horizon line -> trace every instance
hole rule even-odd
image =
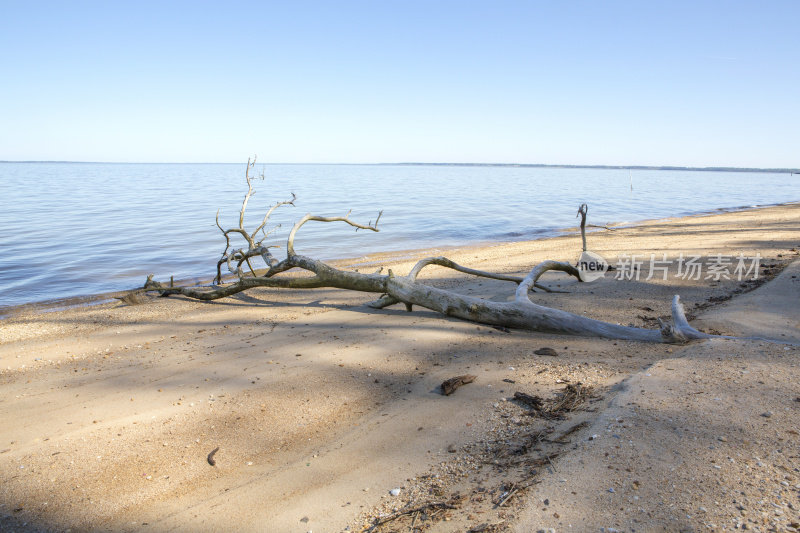
[[[531,163],[498,163],[484,162],[478,163],[456,162],[412,162],[356,163],[329,163],[325,162],[317,163],[277,162],[259,163],[263,165],[290,165],[371,166],[430,166],[495,167],[540,168],[574,168],[628,170],[666,170],[689,171],[717,171],[740,172],[785,172],[793,174],[800,174],[800,168],[782,167],[748,167],[714,166],[651,165],[629,165],[623,164],[611,165],[589,164]],[[189,165],[193,164],[206,165],[224,165],[245,164],[237,162],[141,162],[119,161],[81,161],[59,160],[0,160],[0,163],[22,164],[27,163],[70,164],[144,164]]]

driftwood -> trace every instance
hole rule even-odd
[[[442,393],[447,396],[451,395],[456,390],[462,386],[471,383],[478,377],[474,375],[463,375],[452,378],[445,380],[441,385]]]
[[[587,250],[586,227],[602,229],[613,231],[615,228],[605,225],[587,224],[588,205],[584,203],[580,205],[576,217],[581,217],[580,229],[582,241],[582,249],[585,253]]]
[[[585,232],[588,209],[588,205],[584,203],[579,206],[577,216],[581,217],[580,229],[581,233],[582,241],[582,249],[585,253],[587,251],[586,230]]]
[[[225,229],[220,225],[217,212],[217,224],[226,240],[226,246],[217,265],[217,275],[213,285],[201,287],[181,287],[161,284],[149,276],[141,291],[154,291],[163,296],[178,295],[200,300],[215,300],[257,287],[266,287],[290,289],[338,288],[378,294],[380,298],[366,305],[376,309],[402,303],[410,312],[415,305],[452,317],[504,328],[515,328],[545,332],[651,342],[679,343],[713,337],[690,327],[678,295],[672,300],[672,324],[661,323],[661,330],[647,329],[618,325],[539,305],[530,300],[529,294],[535,288],[546,289],[537,283],[542,275],[551,271],[563,272],[580,280],[579,271],[569,263],[549,260],[536,265],[524,278],[482,271],[462,266],[445,257],[431,257],[419,261],[407,276],[397,275],[390,269],[387,274],[376,273],[368,274],[337,269],[321,261],[297,254],[294,245],[297,233],[307,222],[339,222],[355,228],[377,232],[381,212],[373,223],[362,224],[350,219],[350,213],[337,217],[324,217],[307,214],[293,225],[286,243],[286,258],[279,261],[269,250],[278,246],[264,244],[265,239],[278,228],[266,229],[270,215],[278,208],[289,205],[294,206],[295,196],[270,207],[260,224],[252,232],[244,229],[244,214],[253,192],[251,170],[256,163],[248,161],[246,179],[248,189],[240,210],[237,228]],[[475,276],[510,282],[517,285],[514,301],[496,302],[459,294],[427,285],[417,280],[420,271],[432,264]],[[224,264],[239,279],[230,283],[223,283],[221,269]],[[313,275],[302,277],[278,277],[291,269],[303,270]],[[232,248],[231,238],[237,235],[248,245],[238,249]],[[258,272],[252,263],[257,258],[264,262],[266,269]],[[581,206],[584,217],[586,209]]]

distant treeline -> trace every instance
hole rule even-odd
[[[403,163],[392,163],[392,165],[417,166],[445,166],[468,167],[501,167],[524,168],[575,168],[598,169],[659,170],[684,171],[707,171],[730,172],[748,172],[781,173],[800,174],[800,169],[794,168],[750,168],[728,167],[696,167],[674,166],[604,165],[533,164],[497,163],[433,163],[405,162]]]
[[[711,167],[661,166],[615,165],[584,165],[550,164],[495,163],[435,163],[413,162],[395,163],[308,163],[315,165],[343,165],[390,166],[394,165],[403,166],[441,166],[464,167],[497,167],[530,168],[607,169],[692,171],[745,172],[778,173],[800,174],[800,168],[767,168]],[[149,163],[72,161],[10,161],[0,160],[0,163],[47,163],[70,164],[153,164]],[[236,164],[234,163],[224,163],[202,162],[193,163],[179,162],[165,163],[161,162],[155,164]],[[273,162],[264,164],[273,165],[303,165],[306,163],[287,163]]]

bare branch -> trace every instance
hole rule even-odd
[[[345,217],[324,217],[307,214],[303,217],[295,224],[290,233],[287,242],[287,254],[290,257],[295,255],[294,246],[294,240],[297,232],[307,221],[334,222],[344,222],[359,229],[370,230],[376,232],[380,231],[373,225],[366,225],[360,224],[349,219],[350,211]]]
[[[251,181],[250,174],[250,169],[254,167],[256,161],[256,157],[254,156],[251,163],[250,157],[248,160],[245,178],[248,186],[248,190],[243,200],[242,206],[240,211],[239,222],[239,228],[244,232],[244,217],[247,205],[250,198],[254,193]]]
[[[582,241],[582,247],[583,251],[587,251],[586,235],[585,231],[587,214],[588,210],[588,205],[584,202],[579,208],[576,217],[581,216],[581,223],[580,225]]]
[[[520,283],[524,280],[521,277],[487,272],[461,266],[445,257],[431,257],[420,260],[412,269],[408,276],[412,279],[416,279],[420,271],[427,266],[432,265],[436,265],[452,269],[464,273],[482,277],[504,281],[508,281],[516,283]]]
[[[254,236],[260,231],[264,228],[270,217],[273,212],[278,208],[285,205],[290,205],[294,206],[294,203],[296,199],[296,195],[291,192],[292,196],[291,200],[282,201],[277,203],[270,208],[267,212],[260,225],[253,231],[251,235]],[[265,232],[264,237],[268,236],[270,232]]]
[[[541,263],[532,269],[526,278],[521,282],[516,291],[515,300],[522,302],[530,302],[527,294],[535,284],[541,275],[550,270],[555,270],[565,272],[575,277],[580,280],[579,271],[573,266],[568,263],[553,261],[549,260]]]
[[[587,224],[586,227],[593,228],[604,229],[610,231],[615,231],[617,228],[606,225]]]
[[[432,265],[436,265],[448,268],[464,273],[487,278],[503,281],[507,281],[519,284],[523,281],[523,277],[488,272],[469,268],[460,265],[452,261],[445,257],[431,257],[420,260],[412,269],[408,276],[415,280],[420,271],[427,266]],[[557,291],[536,283],[535,282],[534,286],[546,292],[567,292],[565,291]]]
[[[241,278],[238,282],[220,287],[165,287],[149,278],[144,287],[144,291],[158,291],[161,295],[166,296],[178,294],[195,299],[209,301],[227,297],[252,288],[259,287],[291,288],[298,289],[320,288],[326,286],[317,276],[302,278],[267,278],[263,277]]]
[[[256,161],[255,155],[252,159],[248,159],[245,176],[248,189],[243,200],[239,214],[238,227],[224,229],[219,221],[219,210],[214,221],[227,241],[221,257],[217,264],[217,274],[214,280],[215,284],[222,282],[221,266],[227,263],[229,270],[241,278],[243,274],[241,264],[246,263],[252,276],[256,276],[256,269],[250,259],[260,257],[264,260],[268,272],[277,262],[267,249],[275,246],[264,246],[263,242],[266,238],[280,227],[280,225],[267,231],[265,229],[271,215],[278,208],[285,205],[294,205],[297,196],[292,192],[292,198],[275,204],[268,209],[260,224],[253,231],[248,233],[244,226],[245,214],[249,200],[255,193],[250,172],[254,168]],[[247,250],[242,249],[229,251],[231,247],[231,234],[239,234],[247,243]],[[262,171],[259,177],[264,180],[264,172]],[[260,231],[262,235],[261,239],[256,239]],[[233,262],[237,263],[234,268]]]

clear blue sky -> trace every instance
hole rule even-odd
[[[144,2],[52,2],[0,0],[0,160],[55,160],[161,162],[241,162],[255,152],[263,162],[490,162],[782,167],[800,167],[800,2],[686,2],[422,1]]]

